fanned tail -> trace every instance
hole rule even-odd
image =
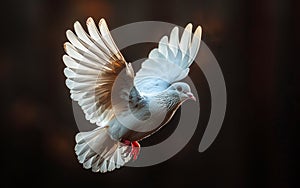
[[[108,171],[112,171],[115,169],[119,168],[129,161],[132,157],[131,153],[131,147],[123,143],[114,140],[109,136],[108,131],[108,127],[99,127],[92,131],[86,132],[81,132],[76,135],[76,140],[77,144],[75,147],[75,151],[78,157],[79,162],[82,163],[84,168],[89,169],[91,168],[93,172],[99,172],[104,173]]]

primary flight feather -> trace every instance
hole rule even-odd
[[[157,47],[151,51],[148,58],[143,62],[140,70],[135,74],[131,64],[126,61],[114,42],[104,19],[101,19],[97,27],[92,18],[87,19],[87,34],[78,21],[74,25],[75,34],[70,29],[65,33],[69,42],[64,43],[64,48],[67,55],[62,56],[66,67],[63,72],[67,78],[66,85],[70,90],[71,98],[81,106],[87,120],[100,127],[88,132],[81,132],[76,135],[76,143],[75,150],[79,161],[87,169],[91,168],[95,172],[106,172],[119,168],[132,159],[136,159],[140,149],[139,141],[149,136],[168,123],[180,105],[189,98],[195,100],[188,84],[179,81],[185,78],[189,72],[189,68],[198,52],[200,46],[202,29],[199,25],[192,34],[192,24],[188,24],[180,39],[178,27],[174,27],[169,36],[162,37]]]

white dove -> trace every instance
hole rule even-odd
[[[195,100],[188,84],[180,81],[188,75],[189,68],[199,50],[202,31],[199,25],[192,36],[192,24],[187,25],[180,40],[178,27],[174,27],[168,40],[167,36],[162,37],[157,48],[153,49],[146,60],[142,64],[141,68],[135,75],[131,64],[126,62],[113,40],[104,19],[100,20],[98,29],[92,18],[87,18],[88,35],[78,21],[74,23],[75,35],[71,30],[67,30],[66,35],[69,42],[64,43],[64,48],[67,55],[62,56],[66,67],[63,72],[67,78],[66,85],[70,90],[71,98],[79,104],[85,114],[85,118],[100,127],[88,132],[81,132],[76,135],[76,143],[75,150],[79,161],[87,169],[91,168],[93,172],[106,172],[119,168],[132,159],[136,159],[140,150],[139,141],[149,136],[168,123],[180,105],[189,98]]]

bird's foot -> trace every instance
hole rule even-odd
[[[127,140],[122,140],[121,142],[128,146],[132,145],[131,144],[131,141]]]
[[[137,141],[133,141],[132,143],[131,141],[131,148],[132,146],[131,152],[131,156],[133,156],[133,159],[136,160],[139,154],[140,150],[140,145]]]
[[[121,142],[128,146],[131,146],[131,150],[130,155],[133,156],[133,160],[136,160],[140,151],[140,144],[136,141],[122,140]]]

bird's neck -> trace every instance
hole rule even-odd
[[[167,108],[169,110],[167,111],[176,109],[180,106],[181,102],[179,96],[176,94],[168,91],[164,91],[166,92],[163,92],[157,95],[156,98],[157,103],[163,107],[163,108]]]

